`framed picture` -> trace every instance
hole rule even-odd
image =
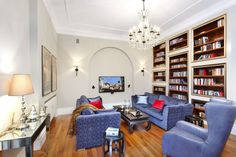
[[[51,82],[51,75],[52,77],[51,70],[51,54],[43,45],[42,48],[42,96],[45,96],[52,92],[51,87],[52,87]]]
[[[99,76],[99,93],[109,93],[120,92],[124,92],[125,88],[124,76]]]
[[[56,91],[57,89],[57,69],[56,58],[53,54],[51,57],[51,65],[52,69],[51,67],[52,71],[52,73],[51,73],[52,75],[51,78],[52,76],[51,80],[52,79],[51,83],[52,87],[51,88],[52,92]]]

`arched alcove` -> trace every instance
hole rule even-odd
[[[100,95],[103,99],[103,103],[109,106],[105,106],[111,109],[112,105],[112,104],[116,104],[123,103],[125,99],[126,100],[130,100],[130,97],[133,93],[133,65],[129,57],[125,52],[120,49],[113,47],[105,47],[105,48],[98,50],[92,57],[90,61],[89,70],[90,88],[89,86],[90,92],[90,96],[96,96]],[[99,85],[98,87],[99,81],[99,76],[124,76],[125,78],[125,91],[123,92],[116,92],[112,94],[110,93],[99,93]],[[92,88],[92,86],[95,86],[95,89]],[[130,87],[127,86],[130,85]]]

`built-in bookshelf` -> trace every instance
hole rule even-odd
[[[170,41],[169,39],[169,51],[172,52],[170,51],[174,51],[187,47],[188,45],[188,34],[187,32],[185,33],[171,39]]]
[[[213,97],[226,97],[226,95],[225,90],[226,92],[225,86],[226,88],[225,78],[226,74],[225,73],[225,64],[218,64],[216,65],[212,65],[196,67],[193,68],[193,94],[195,95]]]
[[[193,30],[193,44],[194,42],[193,49],[193,61],[200,61],[213,59],[225,57],[225,38],[226,40],[225,31],[225,16],[221,16],[198,27],[194,29]]]
[[[186,100],[188,100],[188,57],[187,53],[186,53],[170,57],[169,60],[169,96],[171,96],[175,98]]]
[[[153,82],[165,82],[166,80],[166,76],[165,71],[156,71],[158,72],[153,72]]]
[[[153,86],[153,92],[154,94],[158,94],[165,95],[166,93],[166,87],[160,86]]]
[[[162,43],[158,45],[153,48],[153,68],[158,68],[167,66],[166,65],[166,46],[165,42],[163,43]]]
[[[193,114],[198,116],[204,119],[205,119],[205,106],[204,108],[206,101],[199,100],[193,99],[192,98],[192,103],[194,107],[193,112]]]

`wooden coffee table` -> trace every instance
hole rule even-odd
[[[122,108],[122,105],[120,105],[112,107],[121,113],[121,117],[128,125],[129,132],[132,133],[135,125],[144,124],[142,123],[147,123],[147,126],[145,128],[146,130],[150,130],[151,126],[151,123],[149,119],[150,117],[148,115],[136,109],[132,108],[128,109],[126,108]],[[136,112],[137,114],[137,111],[141,112],[140,113],[139,115],[135,115]],[[134,114],[132,114],[133,112]]]

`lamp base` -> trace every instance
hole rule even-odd
[[[16,127],[17,130],[24,130],[28,128],[30,126],[28,124],[20,122]]]

